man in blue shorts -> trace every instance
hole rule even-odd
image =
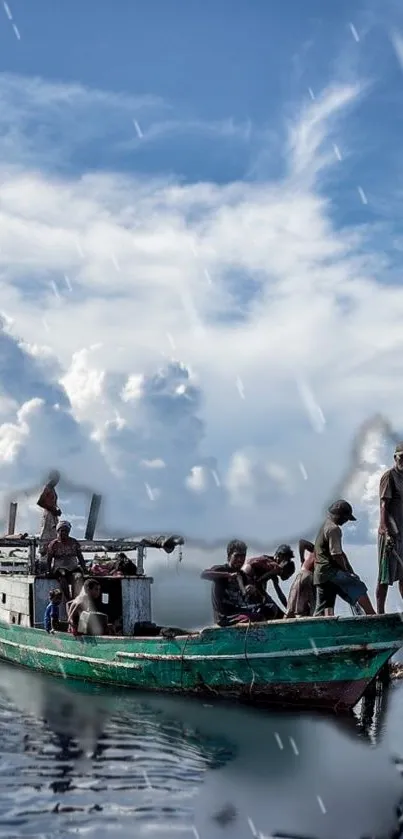
[[[340,597],[352,606],[359,604],[366,614],[376,614],[367,594],[367,588],[360,578],[355,574],[342,547],[342,526],[349,521],[356,521],[351,505],[345,500],[338,500],[329,507],[327,517],[316,538],[314,549],[315,556],[314,575],[314,584],[316,588],[316,601],[315,616],[333,616],[336,597]]]

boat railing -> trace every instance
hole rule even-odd
[[[140,540],[116,539],[77,540],[83,554],[96,554],[100,552],[108,553],[128,553],[136,551],[137,555],[137,567],[139,576],[144,573],[144,561],[147,547],[163,550],[167,553],[171,553],[175,548],[184,544],[183,538],[178,536],[162,537],[148,537]],[[17,549],[27,549],[28,553],[27,562],[27,573],[31,574],[35,572],[39,539],[35,536],[25,536],[19,537],[12,535],[0,537],[0,548]],[[23,557],[18,557],[17,561],[24,562]],[[0,553],[0,565],[2,558]]]
[[[137,568],[140,575],[144,574],[144,560],[147,548],[152,548],[162,550],[169,554],[179,547],[181,560],[181,553],[184,540],[182,536],[176,535],[160,535],[144,537],[140,539],[126,537],[98,539],[94,538],[102,497],[94,494],[92,497],[86,526],[84,539],[78,539],[82,552],[95,554],[101,552],[129,553],[133,551],[137,551]],[[18,502],[11,502],[9,510],[8,534],[0,538],[0,548],[24,548],[28,549],[27,573],[31,574],[35,572],[39,540],[38,536],[31,536],[25,533],[18,535],[15,532]]]

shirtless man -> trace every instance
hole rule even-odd
[[[41,556],[45,556],[49,543],[57,537],[56,528],[61,511],[58,506],[58,497],[55,488],[59,482],[60,478],[59,472],[55,470],[49,474],[47,483],[43,489],[39,498],[37,504],[43,511],[40,535],[39,536],[39,550]]]
[[[75,635],[77,634],[80,616],[83,611],[97,611],[96,601],[98,600],[101,594],[101,587],[99,581],[95,579],[87,579],[84,584],[81,591],[69,605],[68,612],[68,631]]]
[[[47,552],[47,567],[48,573],[54,577],[58,582],[66,601],[70,599],[70,586],[73,588],[77,571],[81,571],[82,576],[87,573],[86,566],[79,542],[75,539],[70,537],[71,525],[68,521],[62,521],[57,526],[57,537],[49,544]]]
[[[379,567],[376,593],[377,609],[378,614],[384,614],[388,587],[398,582],[400,594],[403,598],[403,442],[399,442],[396,446],[394,456],[394,466],[386,471],[381,477],[379,488],[380,510],[380,522],[378,532],[378,559]]]
[[[273,556],[264,555],[259,557],[247,559],[243,565],[241,573],[246,585],[245,592],[249,600],[262,604],[265,608],[265,620],[283,618],[284,613],[266,591],[268,581],[272,582],[276,595],[283,606],[287,609],[287,600],[280,586],[279,579],[286,580],[290,578],[295,571],[295,565],[293,561],[294,553],[289,545],[280,545]]]

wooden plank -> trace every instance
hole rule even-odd
[[[163,549],[163,543],[158,544],[156,539],[154,544],[150,544],[150,540],[144,540],[124,538],[116,539],[101,539],[87,538],[88,524],[84,540],[78,540],[83,552],[95,552],[103,549],[118,552],[122,551],[125,552],[134,551],[141,547],[151,547],[157,549]],[[24,538],[19,537],[14,534],[4,536],[0,537],[0,547],[14,548],[17,547],[21,548],[35,546],[37,542],[36,537],[28,536]],[[96,496],[101,500],[102,496]]]
[[[94,536],[95,531],[101,503],[102,499],[102,495],[93,494],[92,496],[85,534],[85,541],[92,541]]]
[[[17,502],[11,502],[9,508],[9,512],[8,535],[14,535],[15,531],[16,518],[18,505]]]
[[[12,621],[10,619],[10,610],[0,606],[0,619],[6,623],[12,625]],[[22,613],[18,613],[20,616],[20,622],[16,624],[25,628],[29,628],[31,624],[30,623],[30,616]]]
[[[138,540],[131,541],[120,539],[93,539],[92,541],[84,540],[78,540],[82,551],[84,552],[96,552],[101,550],[117,552],[129,552],[137,550],[140,544]]]
[[[130,578],[122,578],[121,584],[122,602],[123,635],[132,635],[133,631],[133,627],[136,622],[152,622],[151,595],[151,579],[143,577],[132,577]],[[100,580],[102,586],[102,578]]]

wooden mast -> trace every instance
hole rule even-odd
[[[101,495],[93,494],[92,496],[90,508],[85,533],[85,541],[92,542],[94,537],[96,527],[99,514],[102,497]]]
[[[15,528],[17,512],[18,505],[17,502],[11,502],[9,508],[8,532],[8,535],[15,535]]]

